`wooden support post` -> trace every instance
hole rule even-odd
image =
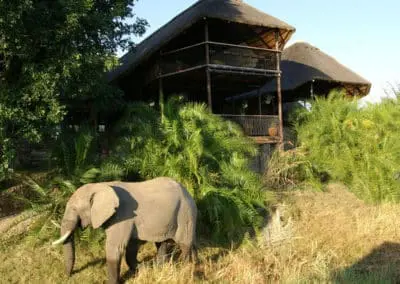
[[[89,117],[90,115],[90,122],[94,128],[97,133],[98,129],[98,113],[95,109],[95,107],[93,103],[90,103],[89,112],[90,112]]]
[[[259,87],[258,92],[258,101],[259,115],[262,115],[261,100],[261,92]]]
[[[161,114],[161,118],[163,121],[164,113],[164,96],[163,83],[163,79],[161,78],[159,78],[159,105]]]
[[[310,96],[313,101],[314,97],[314,80],[311,81]]]
[[[276,69],[278,72],[276,80],[277,84],[278,107],[279,125],[279,149],[283,151],[283,116],[282,101],[281,84],[281,80],[280,59],[280,53],[281,52],[276,52]],[[280,37],[279,35],[280,33],[278,28],[275,32],[275,47],[276,51],[279,51],[280,46],[279,43]]]
[[[206,74],[207,94],[208,106],[211,112],[212,112],[212,102],[211,83],[211,78],[209,66],[210,62],[209,43],[209,34],[208,23],[206,19],[205,22],[205,46],[206,66]]]

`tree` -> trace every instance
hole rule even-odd
[[[0,145],[0,170],[3,174],[14,154],[18,143],[23,140],[37,143],[56,125],[60,123],[71,109],[79,105],[90,109],[94,113],[101,110],[109,98],[115,99],[119,95],[118,91],[109,86],[104,78],[105,71],[116,64],[115,52],[119,49],[126,49],[133,46],[129,36],[143,34],[147,25],[146,21],[135,16],[133,11],[135,0],[0,0]]]

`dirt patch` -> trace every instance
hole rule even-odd
[[[13,216],[4,217],[0,219],[0,240],[5,240],[21,234],[27,232],[31,226],[40,216],[39,214],[32,211],[28,211],[19,214],[11,215]]]
[[[28,190],[27,190],[26,186],[22,185],[18,185],[10,188],[1,192],[0,193],[0,218],[17,214],[21,212],[22,212],[26,205],[22,200],[18,200],[17,196],[24,196],[26,195]]]
[[[0,189],[0,218],[10,216],[21,213],[26,207],[27,202],[24,201],[24,199],[30,200],[29,199],[33,198],[34,193],[28,186],[23,183],[23,177],[28,177],[39,183],[43,182],[47,179],[49,174],[46,172],[35,172],[31,173],[20,173],[16,174],[14,179],[9,181],[5,184],[1,184],[7,189]]]

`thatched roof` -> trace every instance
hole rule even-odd
[[[306,42],[298,42],[288,47],[282,52],[281,69],[282,73],[281,80],[282,91],[292,91],[313,81],[319,81],[337,83],[343,86],[356,87],[362,95],[367,95],[371,87],[371,83],[345,66],[340,63],[334,58],[323,52],[319,49]],[[270,82],[261,88],[261,93],[276,92],[276,82]],[[234,97],[234,99],[257,96],[258,91],[251,92]],[[287,99],[283,96],[283,100]]]
[[[334,58],[308,43],[300,42],[292,45],[285,49],[282,54],[281,68],[282,72],[282,90],[290,90],[298,87],[309,81],[316,80],[334,81],[348,84],[363,85],[370,87],[371,83],[345,66],[340,63]]]
[[[124,55],[121,59],[122,65],[109,73],[109,80],[113,81],[126,72],[134,68],[147,59],[156,52],[164,45],[197,22],[205,18],[224,20],[241,24],[278,29],[280,30],[280,36],[283,41],[282,48],[295,30],[295,28],[282,21],[263,12],[245,3],[241,0],[200,0],[179,14],[166,24],[160,28],[139,44],[138,44],[134,50]],[[264,37],[264,40],[269,41],[270,39]]]

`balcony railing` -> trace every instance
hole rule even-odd
[[[272,136],[277,137],[279,134],[278,130],[279,124],[279,117],[274,115],[236,115],[222,114],[220,116],[228,120],[234,121],[241,126],[245,134],[249,136],[264,137],[268,136]]]
[[[268,49],[214,42],[202,42],[186,47],[163,53],[159,64],[160,68],[159,72],[161,76],[165,76],[188,71],[207,66],[207,55],[209,58],[209,66],[213,68],[230,68],[237,71],[250,71],[262,73],[272,72],[276,72],[277,66],[277,57],[276,55],[279,51]],[[206,53],[206,44],[209,48],[208,56]]]
[[[276,51],[274,50],[258,48],[243,46],[233,45],[221,43],[210,43],[209,46],[210,60],[210,64],[221,65],[233,67],[247,68],[250,69],[267,70],[271,71],[276,70],[277,65],[276,64]]]

